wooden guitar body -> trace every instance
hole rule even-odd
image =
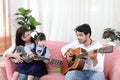
[[[63,58],[63,63],[61,67],[61,71],[64,75],[67,71],[74,69],[77,69],[82,70],[84,66],[85,62],[85,60],[83,59],[78,58],[76,59],[71,60],[73,61],[69,61],[65,58]],[[76,55],[80,55],[81,54],[80,51],[81,53],[81,48],[78,48],[74,50],[72,49],[68,50],[73,52],[72,53],[76,56]]]

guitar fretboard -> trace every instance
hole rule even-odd
[[[113,46],[111,44],[110,46],[104,47],[97,49],[94,50],[95,54],[98,50],[99,53],[104,54],[113,52]],[[83,58],[88,55],[88,52],[85,51],[87,50],[81,49],[82,54],[76,55],[75,54],[74,59],[79,58]]]

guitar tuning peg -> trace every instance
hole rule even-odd
[[[109,55],[112,55],[112,53],[109,53]]]
[[[107,52],[106,55],[109,55]]]
[[[106,53],[106,55],[112,55],[112,53]]]

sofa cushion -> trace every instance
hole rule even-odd
[[[50,73],[41,77],[40,80],[64,80],[64,75],[60,74],[62,73],[51,72]]]

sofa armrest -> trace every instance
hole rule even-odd
[[[6,73],[8,80],[12,80],[12,77],[16,66],[17,65],[10,60],[11,59],[6,59],[5,62]]]
[[[114,66],[110,72],[109,75],[110,80],[120,80],[120,58],[114,61],[116,62],[112,65]],[[113,60],[114,60],[114,59],[113,58]]]
[[[104,73],[107,80],[119,80],[120,78],[120,67],[119,69],[120,61],[120,50],[116,47],[114,47],[113,52],[112,51],[111,55],[105,55],[104,68]]]

